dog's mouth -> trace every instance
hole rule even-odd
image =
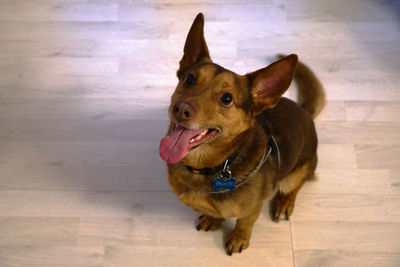
[[[203,144],[208,142],[215,138],[221,131],[220,129],[216,128],[207,128],[195,130],[189,129],[182,126],[177,123],[172,130],[170,134],[161,140],[159,149],[160,155],[162,159],[169,163],[176,163],[180,161],[186,154],[189,150],[194,149],[198,147]]]
[[[215,137],[217,136],[220,131],[219,129],[211,128],[207,129],[203,129],[202,132],[189,140],[189,144],[193,145],[191,148],[191,149],[196,148],[200,145],[204,143],[209,141]]]

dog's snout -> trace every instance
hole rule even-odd
[[[195,109],[189,103],[181,101],[179,101],[175,103],[173,107],[173,114],[178,121],[187,121],[193,118],[195,114]]]

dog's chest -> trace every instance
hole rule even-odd
[[[261,179],[257,179],[258,175],[254,175],[252,183],[254,186],[247,187],[247,189],[240,188],[240,192],[236,192],[237,188],[233,193],[217,193],[219,194],[209,193],[213,191],[212,185],[210,185],[208,190],[202,186],[198,186],[199,181],[193,182],[197,177],[189,176],[186,169],[180,167],[175,165],[169,165],[169,182],[173,190],[179,199],[179,201],[188,206],[193,208],[197,212],[215,217],[221,217],[225,218],[234,217],[242,217],[253,205],[259,201],[261,186],[254,182]]]
[[[206,192],[191,191],[187,191],[178,196],[179,200],[186,205],[192,207],[195,211],[200,213],[205,214],[216,217],[225,217],[223,218],[232,217],[239,217],[242,213],[242,209],[240,205],[231,199],[219,200],[221,199],[214,199],[210,194]]]

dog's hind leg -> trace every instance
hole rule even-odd
[[[278,190],[275,196],[271,200],[270,205],[271,217],[274,222],[279,222],[281,216],[283,216],[288,220],[292,213],[294,208],[297,194],[301,187],[303,186],[304,182],[313,178],[315,169],[316,167],[317,159],[316,157],[311,160],[295,169],[288,175],[282,179],[278,183]]]

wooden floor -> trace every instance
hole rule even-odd
[[[0,266],[313,266],[400,266],[400,5],[398,1],[337,0],[268,0],[264,1],[214,0],[202,1],[154,0],[143,2],[136,0],[24,0],[0,0]],[[223,247],[223,239],[233,227],[233,221],[227,221],[219,232],[197,232],[194,227],[197,217],[191,209],[180,204],[168,186],[165,166],[158,154],[158,144],[168,125],[166,111],[170,96],[177,81],[175,75],[187,32],[195,15],[201,11],[206,17],[205,33],[213,61],[241,74],[266,66],[276,53],[295,53],[315,70],[327,89],[328,106],[316,121],[320,140],[318,176],[320,181],[309,183],[300,191],[292,219],[275,224],[269,219],[267,204],[255,226],[250,248],[239,255],[226,256]]]

